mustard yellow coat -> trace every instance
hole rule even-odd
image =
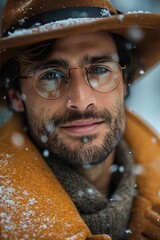
[[[72,201],[61,185],[53,174],[36,148],[31,142],[22,128],[21,114],[15,114],[7,123],[0,128],[0,158],[1,166],[0,171],[2,186],[0,189],[0,194],[2,194],[1,203],[1,239],[24,239],[67,240],[100,240],[111,239],[108,235],[92,235],[90,231],[80,216]],[[160,240],[160,140],[156,134],[143,123],[140,119],[127,111],[127,126],[125,136],[135,158],[135,161],[142,171],[137,180],[138,196],[135,197],[131,215],[129,240],[142,240],[149,239]]]

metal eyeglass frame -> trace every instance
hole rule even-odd
[[[100,93],[105,94],[103,93],[108,93],[114,91],[118,86],[121,80],[121,78],[115,87],[110,91],[103,92],[99,91],[91,85],[90,81],[88,77],[88,69],[92,66],[92,63],[89,67],[77,67],[71,68],[67,70],[63,69],[67,73],[69,81],[68,85],[62,94],[57,97],[51,98],[43,96],[45,95],[40,94],[38,90],[36,89],[35,84],[35,77],[36,73],[32,74],[34,75],[26,76],[20,76],[21,79],[26,79],[30,78],[32,79],[32,83],[33,87],[39,96],[40,96],[46,99],[51,100],[55,100],[63,96],[67,90],[69,86],[70,85],[72,80],[71,81],[71,76],[70,72],[73,70],[80,69],[85,69],[85,77],[83,77],[87,84],[88,85],[94,90]],[[112,61],[107,61],[106,59],[106,62],[112,63],[116,63],[121,71],[122,74],[122,70],[124,70],[128,67],[124,66],[122,67],[118,62]],[[98,61],[94,63],[93,64],[99,63],[99,61]],[[54,64],[54,67],[61,67],[59,66],[55,66]],[[43,66],[39,67],[41,68],[45,67]],[[103,66],[104,66],[103,62],[102,65]],[[104,59],[99,60],[101,61]],[[52,64],[51,66],[53,66]]]

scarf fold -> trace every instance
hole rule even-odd
[[[111,236],[113,240],[120,239],[124,239],[125,233],[128,223],[133,199],[135,191],[134,189],[135,181],[135,176],[133,170],[133,160],[128,147],[124,141],[122,141],[117,148],[116,153],[115,161],[113,166],[115,170],[112,175],[110,186],[111,191],[109,196],[105,196],[92,185],[81,176],[72,168],[65,164],[52,158],[47,159],[47,163],[53,171],[64,188],[67,191],[79,212],[81,216],[84,220],[90,229],[93,234],[107,234]]]

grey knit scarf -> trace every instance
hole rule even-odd
[[[46,160],[53,171],[64,188],[68,193],[76,206],[81,216],[84,220],[90,229],[93,234],[106,234],[111,235],[112,239],[117,240],[126,238],[125,233],[129,219],[134,193],[135,177],[133,171],[133,162],[132,157],[126,144],[123,140],[116,149],[116,155],[114,164],[111,168],[113,172],[108,196],[105,196],[81,176],[72,168],[52,158]]]

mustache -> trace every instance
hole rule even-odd
[[[113,117],[110,111],[106,109],[103,110],[94,112],[96,111],[92,110],[86,110],[82,112],[78,111],[72,111],[74,110],[65,113],[65,114],[57,116],[58,115],[53,115],[51,119],[50,118],[50,123],[54,124],[55,127],[57,127],[61,125],[69,123],[76,120],[80,120],[89,119],[91,118],[99,120],[100,118],[103,122],[104,121],[109,124],[111,124],[113,119]]]

